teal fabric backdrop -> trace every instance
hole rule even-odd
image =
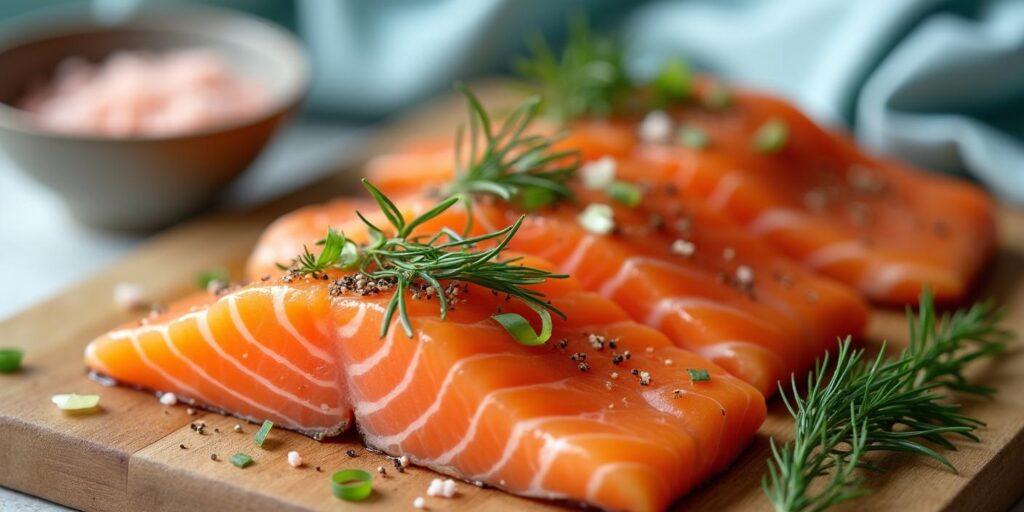
[[[506,69],[511,56],[522,51],[525,36],[538,30],[557,42],[564,36],[565,20],[569,12],[585,8],[596,27],[621,33],[627,43],[630,66],[635,75],[649,73],[666,55],[683,53],[699,65],[743,84],[769,89],[792,100],[820,122],[853,130],[861,142],[874,150],[907,159],[935,170],[971,174],[1005,199],[1024,204],[1024,0],[692,0],[641,2],[605,0],[223,0],[209,2],[269,17],[294,30],[307,42],[317,71],[308,107],[312,113],[357,118],[386,116],[449,87],[453,80]],[[0,1],[0,17],[59,2]],[[96,0],[105,9],[131,8],[134,0]]]

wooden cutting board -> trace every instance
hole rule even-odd
[[[464,114],[460,100],[447,97],[386,128],[332,178],[254,211],[207,216],[162,234],[115,265],[59,295],[0,324],[0,344],[25,348],[25,367],[20,373],[0,376],[0,485],[81,509],[101,511],[174,509],[215,510],[375,510],[411,507],[415,497],[423,495],[434,473],[413,467],[398,475],[384,457],[365,452],[354,433],[323,443],[276,429],[263,449],[253,446],[254,425],[243,424],[243,434],[232,432],[237,420],[209,413],[187,414],[185,406],[163,407],[152,394],[131,389],[102,387],[86,378],[82,363],[83,346],[93,337],[137,315],[117,311],[110,292],[117,282],[139,283],[153,301],[167,302],[194,289],[197,273],[219,265],[231,269],[235,278],[261,230],[275,217],[295,207],[353,191],[364,158],[414,134],[446,134]],[[915,511],[950,510],[1005,510],[1024,490],[1024,351],[1015,349],[998,360],[972,368],[979,381],[1000,390],[993,400],[968,400],[965,411],[987,422],[980,444],[964,443],[949,458],[961,472],[957,475],[921,457],[891,456],[878,461],[891,471],[866,477],[876,494],[854,502],[850,509]],[[768,419],[749,448],[730,470],[677,504],[679,509],[725,511],[769,510],[760,488],[770,436],[785,441],[792,434],[791,422],[776,399]],[[976,296],[990,298],[1008,307],[1008,322],[1017,333],[1024,333],[1024,212],[1000,209],[1000,245]],[[556,505],[512,497],[500,492],[462,484],[455,500],[427,499],[431,510],[544,510]],[[335,499],[330,492],[329,473],[342,468],[357,467],[373,471],[381,464],[389,468],[387,479],[376,479],[372,499],[353,505]],[[50,402],[52,394],[69,392],[102,394],[102,413],[78,417],[63,416]],[[869,344],[886,338],[900,345],[906,338],[902,312],[879,310],[872,319]],[[507,84],[487,83],[477,89],[489,104],[509,104],[514,94]],[[238,450],[253,454],[256,463],[242,471],[224,461]],[[286,463],[286,452],[299,450],[307,465],[296,470]],[[200,419],[207,423],[207,435],[197,435],[188,425]],[[356,449],[357,458],[347,457],[347,449]]]

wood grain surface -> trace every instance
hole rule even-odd
[[[446,97],[386,128],[332,178],[253,211],[209,216],[167,231],[115,265],[68,290],[0,324],[0,345],[25,348],[25,367],[20,373],[0,376],[0,485],[80,509],[102,511],[147,510],[360,510],[408,509],[436,475],[418,467],[399,475],[384,457],[365,451],[354,433],[321,443],[290,432],[275,429],[262,449],[252,444],[257,425],[243,424],[243,433],[234,433],[235,419],[202,412],[189,416],[184,406],[163,407],[152,394],[131,389],[103,387],[85,377],[82,361],[83,346],[93,337],[139,315],[119,312],[110,293],[117,282],[138,282],[153,301],[167,302],[193,289],[198,272],[221,265],[237,276],[260,231],[275,217],[295,207],[352,192],[364,158],[410,136],[425,133],[447,134],[464,111],[456,98]],[[998,360],[971,368],[978,380],[999,390],[994,400],[968,400],[965,411],[988,423],[979,433],[982,443],[963,443],[949,456],[959,475],[921,457],[891,456],[877,461],[890,471],[867,476],[876,493],[853,503],[849,509],[914,511],[1005,510],[1024,492],[1024,352],[1017,347]],[[688,510],[741,511],[770,509],[760,489],[770,437],[787,440],[793,425],[776,400],[758,436],[732,468],[678,503],[676,508]],[[974,296],[992,299],[1008,307],[1008,321],[1016,332],[1024,333],[1024,213],[1004,208],[1000,212],[1000,246]],[[456,499],[426,498],[431,510],[545,510],[559,505],[512,497],[500,492],[460,483]],[[375,479],[373,497],[357,505],[339,501],[330,494],[329,474],[352,466],[374,471],[383,464],[389,476]],[[50,395],[69,392],[102,394],[102,412],[86,416],[65,416],[50,403]],[[907,340],[902,312],[876,310],[870,327],[869,346],[886,338],[898,346]],[[507,103],[515,94],[506,83],[485,83],[477,89],[488,104]],[[225,461],[239,450],[251,454],[256,462],[243,471]],[[307,464],[297,470],[286,463],[286,453],[297,449]],[[199,419],[208,423],[204,436],[188,426]],[[345,454],[355,448],[355,459]]]

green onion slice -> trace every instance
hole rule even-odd
[[[659,73],[655,78],[652,85],[660,100],[666,102],[675,101],[689,97],[692,93],[693,79],[693,73],[688,63],[680,57],[674,57],[665,61]]]
[[[760,126],[754,135],[752,141],[754,149],[759,152],[767,154],[777,153],[785,148],[788,140],[788,126],[785,121],[778,119],[771,119]]]
[[[230,280],[228,273],[225,269],[219,267],[206,270],[200,273],[197,277],[197,283],[200,289],[206,290],[212,282],[228,283]]]
[[[237,453],[230,457],[229,462],[233,465],[241,469],[243,469],[247,467],[253,463],[252,457],[247,454],[243,453]]]
[[[0,348],[0,373],[12,373],[20,370],[23,353],[22,349],[12,348]]]
[[[521,190],[518,199],[520,204],[524,210],[531,211],[553,204],[558,199],[554,192],[546,188],[538,187],[527,187]]]
[[[338,498],[348,501],[361,501],[367,498],[372,492],[372,476],[369,472],[359,469],[345,469],[333,473],[331,477],[332,481],[332,492]]]
[[[515,313],[508,313],[493,315],[491,318],[500,324],[518,343],[529,346],[535,346],[543,344],[550,338],[552,330],[552,325],[550,313],[545,309],[537,307],[534,309],[541,318],[542,326],[540,334],[535,332],[527,319],[520,315]]]
[[[100,399],[100,395],[57,394],[50,399],[60,410],[71,413],[89,413],[97,411]]]
[[[609,197],[620,203],[630,207],[635,207],[639,205],[642,199],[643,194],[641,189],[637,186],[631,183],[623,182],[614,182],[605,190]]]
[[[711,378],[707,369],[703,368],[687,368],[687,371],[689,374],[692,382],[710,381]]]
[[[677,138],[683,146],[692,149],[704,149],[709,145],[710,139],[708,135],[697,126],[690,124],[686,124],[680,128],[677,134]]]
[[[270,431],[273,427],[273,422],[269,420],[265,420],[261,427],[255,435],[255,441],[256,445],[262,447]]]

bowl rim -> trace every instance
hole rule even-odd
[[[63,37],[109,32],[128,31],[194,34],[199,32],[177,24],[173,16],[202,16],[242,22],[266,31],[278,39],[282,49],[293,57],[289,61],[295,72],[295,79],[283,93],[272,98],[269,106],[256,116],[217,124],[198,130],[162,135],[136,134],[121,136],[59,131],[47,128],[34,119],[31,114],[8,103],[0,102],[0,127],[30,135],[70,141],[124,143],[175,141],[206,137],[233,131],[265,122],[291,110],[300,103],[310,89],[312,77],[312,66],[308,51],[297,37],[279,24],[251,14],[226,8],[184,3],[166,4],[155,4],[146,3],[138,6],[125,18],[110,22],[98,19],[86,5],[76,4],[45,8],[12,18],[0,25],[0,54],[43,41]]]

